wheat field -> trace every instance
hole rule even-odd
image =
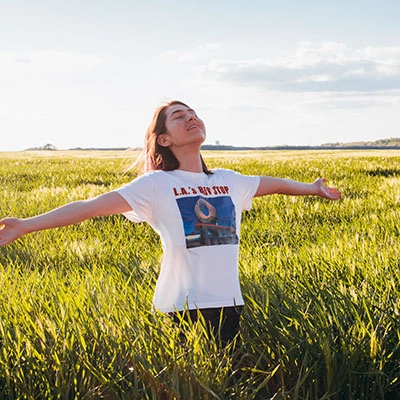
[[[159,238],[147,224],[132,224],[121,216],[98,218],[73,226],[30,234],[0,250],[0,398],[11,399],[313,399],[374,400],[400,399],[400,261],[400,151],[310,151],[204,152],[207,165],[234,169],[245,174],[268,175],[310,182],[325,176],[329,184],[342,190],[343,198],[336,202],[310,197],[269,196],[255,199],[251,210],[244,213],[241,236],[240,277],[246,303],[238,341],[222,349],[199,325],[178,326],[151,309],[152,296],[160,265],[161,249]],[[53,151],[0,153],[0,216],[29,217],[74,200],[88,198],[116,188],[136,177],[133,170],[125,171],[136,154],[108,151]]]

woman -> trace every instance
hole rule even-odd
[[[0,221],[0,245],[5,245],[30,232],[74,224],[93,217],[121,213],[134,222],[147,221],[161,237],[164,256],[160,273],[156,286],[153,304],[155,309],[174,316],[178,320],[183,316],[196,320],[201,313],[214,334],[218,333],[223,342],[230,340],[237,334],[239,326],[239,316],[244,303],[241,293],[238,276],[238,251],[242,210],[250,209],[253,197],[275,194],[298,195],[315,195],[332,200],[340,199],[341,194],[338,190],[324,185],[325,179],[318,179],[311,184],[264,176],[246,176],[225,169],[208,170],[200,153],[200,148],[206,137],[206,130],[203,122],[192,108],[179,101],[172,101],[156,110],[152,122],[147,131],[143,153],[144,173],[128,184],[118,189],[91,199],[73,202],[46,213],[26,219],[6,218]]]

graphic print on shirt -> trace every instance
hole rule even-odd
[[[186,247],[189,248],[204,246],[230,244],[238,244],[238,237],[236,233],[236,215],[235,208],[230,196],[225,196],[205,198],[200,196],[177,198],[177,202],[182,218],[186,240]]]

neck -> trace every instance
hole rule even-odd
[[[183,171],[199,173],[203,172],[202,162],[199,150],[191,152],[186,149],[186,151],[180,152],[174,152],[175,156],[179,162],[179,170],[183,170]]]

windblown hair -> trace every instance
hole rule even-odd
[[[157,108],[154,114],[152,121],[147,130],[145,137],[145,142],[143,150],[138,160],[134,163],[134,167],[140,165],[144,173],[154,170],[172,171],[179,168],[179,162],[173,153],[169,148],[160,145],[157,140],[159,135],[166,133],[166,111],[170,106],[179,105],[189,108],[185,103],[175,100]],[[200,155],[204,174],[213,174],[207,167],[202,157]]]

